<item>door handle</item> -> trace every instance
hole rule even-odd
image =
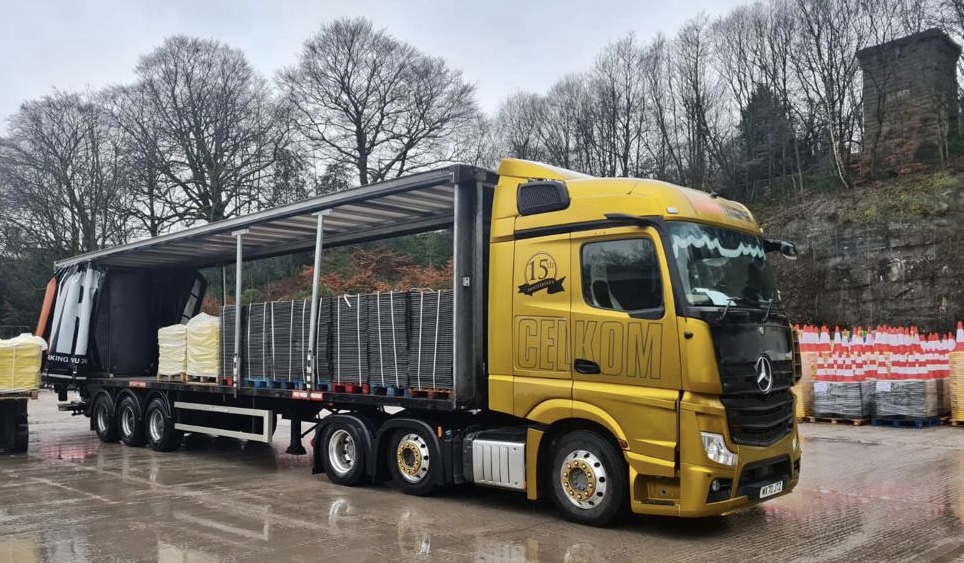
[[[574,367],[577,373],[590,375],[593,374],[600,374],[601,372],[599,365],[595,362],[583,359],[576,359],[574,362]]]

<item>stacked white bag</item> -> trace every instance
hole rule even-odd
[[[176,376],[186,372],[187,360],[187,344],[186,340],[187,328],[183,323],[158,329],[158,348],[159,352],[158,365],[158,375]]]
[[[217,378],[219,369],[219,318],[202,313],[188,321],[186,328],[187,368],[187,374],[194,377]]]

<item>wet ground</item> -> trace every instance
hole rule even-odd
[[[556,516],[550,506],[529,503],[519,494],[472,488],[459,489],[441,498],[408,498],[387,486],[350,489],[333,486],[322,476],[311,476],[309,458],[284,455],[284,443],[268,446],[228,440],[203,441],[189,450],[165,453],[100,443],[87,426],[87,419],[57,412],[55,396],[48,391],[31,404],[30,451],[25,457],[0,454],[0,563],[45,561],[60,562],[145,561],[192,563],[215,561],[489,561],[493,562],[610,561],[964,561],[964,428],[903,429],[804,424],[804,454],[802,482],[792,494],[728,517],[696,521],[637,517],[615,529],[600,530],[567,523]]]

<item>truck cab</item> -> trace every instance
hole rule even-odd
[[[501,162],[492,213],[489,287],[488,408],[537,423],[528,433],[527,467],[545,469],[528,473],[530,499],[546,493],[571,518],[591,524],[623,509],[623,496],[634,513],[686,516],[712,516],[791,491],[798,482],[800,459],[791,388],[796,379],[792,332],[767,259],[767,250],[781,249],[792,258],[793,245],[766,240],[747,207],[711,194],[652,180],[594,178],[546,165],[510,159]],[[625,475],[621,464],[607,463],[607,455],[625,459]]]

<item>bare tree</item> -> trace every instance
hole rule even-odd
[[[463,80],[460,72],[450,69],[441,59],[428,57],[362,19],[342,19],[326,25],[306,42],[297,65],[282,72],[278,80],[297,116],[298,131],[318,150],[332,161],[349,164],[356,169],[358,182],[363,185],[453,159],[452,146],[445,141],[453,132],[470,123],[475,115],[474,88]]]
[[[172,226],[183,219],[185,213],[176,194],[177,187],[164,172],[163,163],[167,156],[158,153],[162,146],[160,134],[161,126],[155,121],[160,117],[141,89],[134,87],[117,87],[107,91],[104,96],[106,106],[114,123],[120,132],[121,166],[122,184],[129,199],[129,214],[138,230],[150,236],[156,236],[165,232]]]
[[[804,165],[800,139],[808,136],[803,125],[810,120],[810,116],[805,114],[798,99],[800,89],[794,70],[792,56],[798,21],[792,0],[772,0],[768,6],[758,5],[752,15],[753,27],[755,38],[751,43],[752,57],[759,69],[764,84],[777,95],[780,103],[786,112],[786,118],[791,130],[791,147],[793,168],[791,177],[798,190],[803,191],[803,169]],[[786,154],[782,160],[787,161]]]
[[[120,155],[118,135],[93,96],[56,92],[39,100],[25,102],[10,120],[9,137],[0,140],[0,224],[7,228],[6,245],[26,248],[51,249],[63,255],[85,252],[125,241],[125,225],[123,194],[119,186],[120,172]]]
[[[680,130],[678,99],[676,93],[678,81],[674,70],[673,53],[664,37],[658,36],[648,48],[648,58],[650,62],[645,71],[646,88],[649,98],[649,118],[656,128],[656,133],[645,140],[646,149],[651,158],[655,175],[659,179],[683,183],[686,176]]]
[[[541,119],[536,131],[548,162],[567,168],[575,168],[589,173],[595,171],[587,152],[589,141],[587,137],[586,125],[589,120],[585,115],[586,109],[593,103],[588,101],[589,93],[586,86],[586,77],[579,75],[571,75],[564,78],[551,87],[545,98],[541,102]]]
[[[277,127],[275,109],[267,84],[253,70],[242,52],[216,41],[174,36],[141,60],[137,67],[138,82],[134,86],[114,90],[111,110],[118,122],[132,139],[140,158],[152,165],[149,174],[160,174],[169,186],[150,193],[183,210],[181,219],[215,221],[258,207],[279,148],[286,142],[283,128]]]
[[[524,93],[518,93],[511,96],[500,105],[496,119],[499,129],[499,135],[507,155],[522,159],[535,160],[542,160],[545,156],[538,132],[543,120],[543,104],[542,99],[538,94]]]
[[[594,111],[594,123],[597,130],[594,140],[601,166],[599,173],[608,176],[629,176],[640,171],[641,141],[646,129],[646,110],[645,75],[646,55],[631,34],[605,48],[598,58],[591,74],[590,89],[595,99],[591,107]]]
[[[818,126],[822,131],[832,170],[846,188],[850,186],[850,165],[858,132],[861,112],[858,75],[859,67],[855,53],[864,45],[866,38],[866,21],[857,2],[849,0],[797,0],[798,31],[793,56],[795,70],[808,103],[815,113]]]
[[[453,140],[453,144],[457,153],[455,157],[456,161],[482,167],[495,169],[498,165],[501,158],[496,122],[479,111],[472,119],[468,125],[460,129]]]
[[[728,128],[726,111],[722,104],[723,95],[719,78],[709,68],[712,47],[709,38],[709,20],[702,15],[684,25],[675,41],[675,71],[679,81],[678,95],[683,112],[684,137],[686,141],[687,185],[699,189],[705,188],[715,165],[727,173],[732,163],[727,151],[725,135]]]
[[[765,9],[761,4],[739,6],[721,19],[713,23],[711,28],[714,54],[713,60],[737,106],[742,110],[746,107],[755,88],[765,82],[762,66],[758,60],[763,49],[760,43],[762,39],[757,30],[757,13]]]

